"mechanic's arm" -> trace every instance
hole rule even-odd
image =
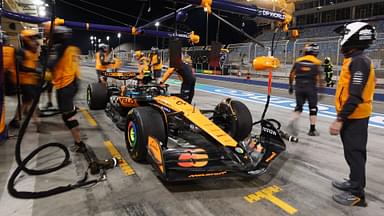
[[[164,74],[160,82],[160,84],[164,84],[173,73],[174,73],[175,69],[176,68],[171,67],[169,68],[168,68],[166,72]]]
[[[316,77],[316,81],[318,88],[322,89],[325,85],[324,84],[324,80],[323,73],[320,67],[321,66],[316,66],[317,75]]]
[[[295,63],[290,72],[289,79],[289,88],[293,88],[293,82],[295,78],[296,74],[295,75],[296,67],[296,63]]]
[[[349,67],[351,75],[349,87],[349,96],[345,104],[344,104],[340,113],[338,113],[337,120],[342,121],[346,120],[354,111],[359,104],[363,101],[362,95],[365,87],[367,83],[370,72],[370,64],[369,60],[361,58],[353,59]]]

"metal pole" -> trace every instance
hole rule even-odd
[[[273,20],[279,21],[283,22],[286,18],[286,15],[283,13],[278,11],[274,11],[267,9],[259,8],[255,6],[252,6],[239,3],[233,1],[223,0],[213,0],[212,3],[212,8],[237,14],[241,14],[246,15],[260,17]],[[192,4],[199,5],[201,4],[201,0],[175,0],[178,2],[185,4]]]
[[[209,29],[209,25],[208,27],[209,23],[209,14],[207,10],[206,12],[206,46],[208,46],[208,40],[209,40],[208,38],[209,34],[208,36]]]
[[[82,29],[89,31],[100,31],[119,32],[132,34],[132,27],[128,26],[118,26],[98,24],[93,23],[77,22],[65,20],[63,25],[71,28]],[[13,20],[31,23],[38,24],[45,22],[50,21],[48,18],[44,18],[27,15],[25,14],[17,13],[5,10],[3,10],[1,15],[5,17]],[[161,38],[178,38],[186,40],[190,39],[188,34],[174,34],[171,32],[162,31],[158,31],[150,29],[144,29],[138,28],[137,31],[141,35],[154,36],[152,37],[158,36]]]
[[[212,13],[211,14],[221,21],[223,22],[232,28],[241,33],[253,42],[257,44],[263,48],[266,48],[263,44],[254,39],[253,37],[248,34],[231,23],[223,18],[212,11]]]
[[[340,50],[340,44],[341,38],[339,38],[337,42],[337,53],[336,60],[337,72],[336,74],[338,78],[339,76],[339,70],[340,72],[339,68],[339,64],[340,58],[339,60]]]
[[[298,40],[295,40],[294,44],[293,45],[293,50],[292,61],[292,65],[295,61],[296,51],[296,44]]]
[[[218,20],[217,23],[216,39],[216,43],[217,42],[219,41],[220,27],[220,22],[222,21]],[[220,11],[219,9],[218,14],[220,17]]]
[[[284,59],[285,57],[284,61],[284,65],[288,64],[287,63],[287,58],[288,52],[287,54],[288,45],[289,41],[286,41],[284,52],[285,52]]]
[[[158,49],[159,45],[159,39],[157,35],[156,37],[156,46]],[[158,26],[156,26],[156,30],[158,33]]]

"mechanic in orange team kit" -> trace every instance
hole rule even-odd
[[[3,45],[2,50],[3,56],[3,60],[4,82],[4,91],[5,95],[10,96],[14,96],[17,92],[16,67],[16,49],[9,43],[8,38],[7,36],[3,35]],[[18,128],[20,127],[20,123],[14,118],[9,122],[9,126],[12,128]],[[5,121],[5,115],[3,112],[1,117],[0,115],[0,121]],[[19,103],[16,112],[19,112],[20,107]],[[5,124],[5,122],[1,122],[0,127]],[[0,128],[0,133],[2,132]]]
[[[158,48],[156,48],[152,47],[151,50],[150,56],[149,57],[150,63],[149,63],[151,67],[154,78],[158,84],[159,80],[160,81],[161,74],[163,65],[160,57],[158,52]]]
[[[366,172],[365,167],[367,155],[367,148],[368,128],[369,118],[372,112],[372,105],[375,88],[375,73],[373,64],[371,59],[364,54],[364,52],[376,38],[376,32],[375,28],[367,23],[361,22],[353,22],[334,30],[342,36],[341,44],[341,53],[345,56],[337,86],[335,98],[337,115],[337,119],[330,125],[330,135],[340,135],[344,149],[344,157],[350,169],[349,179],[342,181],[335,181],[331,184],[336,188],[346,192],[340,194],[334,195],[333,198],[339,204],[350,206],[366,206],[365,195],[364,189],[366,185]]]
[[[99,43],[99,49],[95,56],[96,60],[95,59],[96,65],[95,64],[98,81],[99,82],[105,83],[107,79],[107,78],[103,76],[103,73],[105,73],[110,65],[111,64],[115,63],[111,61],[108,61],[109,48],[110,47],[106,44],[101,43],[100,45]]]
[[[23,48],[19,49],[16,54],[17,63],[19,70],[18,74],[17,74],[20,86],[22,96],[21,113],[17,112],[15,113],[15,117],[11,120],[10,125],[17,127],[21,118],[20,114],[26,113],[30,109],[31,105],[37,94],[39,81],[41,74],[37,71],[38,63],[38,57],[39,55],[38,50],[40,45],[38,41],[39,37],[39,33],[35,30],[30,29],[26,29],[21,32],[20,36]],[[37,126],[37,130],[39,130],[38,127],[37,112],[36,114],[36,110],[33,115],[33,120]]]
[[[54,31],[54,40],[55,52],[49,60],[48,65],[49,70],[52,72],[52,83],[56,90],[57,103],[62,116],[62,118],[66,126],[70,131],[75,142],[71,149],[74,152],[86,152],[86,145],[82,142],[80,136],[79,123],[75,116],[77,112],[74,103],[74,99],[78,90],[80,72],[79,61],[80,52],[79,48],[71,44],[70,40],[72,36],[72,30],[63,26],[55,26]]]
[[[303,110],[303,106],[306,101],[308,101],[310,120],[310,129],[308,133],[309,136],[319,136],[319,132],[318,132],[315,127],[317,119],[318,106],[317,108],[318,100],[318,93],[319,89],[323,84],[321,77],[321,72],[320,68],[321,62],[317,57],[319,53],[319,47],[316,43],[312,43],[304,45],[304,56],[297,59],[290,73],[289,84],[289,94],[293,94],[293,81],[295,81],[295,88],[296,106],[294,110],[294,115],[287,128],[288,132],[296,136],[298,135],[297,122]]]
[[[139,78],[142,80],[143,84],[148,84],[152,79],[151,73],[149,65],[149,59],[145,56],[143,52],[139,51],[135,51],[134,56],[138,64]]]

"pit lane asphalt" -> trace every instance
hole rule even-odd
[[[14,138],[0,145],[0,215],[152,215],[291,215],[286,211],[291,207],[296,210],[292,215],[384,215],[384,192],[383,179],[384,150],[382,146],[384,136],[382,128],[369,127],[369,134],[367,172],[367,208],[345,207],[333,202],[331,196],[339,191],[331,187],[331,180],[347,177],[348,172],[339,138],[328,135],[328,128],[332,119],[319,117],[318,126],[321,137],[309,137],[305,134],[309,126],[308,116],[303,113],[300,123],[300,143],[287,143],[287,152],[275,161],[267,173],[257,178],[225,178],[203,179],[195,182],[163,183],[157,178],[148,164],[138,164],[131,160],[126,150],[123,133],[115,127],[109,118],[105,116],[104,111],[88,111],[99,126],[93,128],[81,112],[78,113],[82,133],[86,143],[91,146],[100,158],[107,158],[111,155],[103,141],[110,140],[125,160],[135,171],[134,175],[127,176],[120,168],[108,171],[108,180],[88,189],[80,189],[48,198],[36,200],[21,200],[9,197],[6,187],[6,182],[15,167],[14,156]],[[24,175],[18,180],[17,188],[27,190],[41,190],[56,186],[69,184],[81,178],[87,167],[82,155],[72,154],[72,164],[58,172],[44,176],[30,176]],[[59,115],[42,119],[42,133],[36,133],[34,123],[30,126],[23,142],[23,153],[29,152],[38,145],[52,141],[59,141],[68,146],[72,145],[72,140]],[[82,87],[76,99],[77,106],[87,108],[85,98],[87,84],[96,80],[94,68],[82,67]],[[60,154],[53,150],[46,150],[30,163],[29,167],[46,167],[59,162]],[[203,109],[212,108],[224,98],[214,94],[197,91],[194,100],[197,106]],[[271,106],[266,117],[279,119],[285,126],[289,120],[291,111]],[[260,118],[264,105],[247,101],[243,101],[251,110],[254,120]],[[252,90],[250,86],[235,84],[230,85],[201,79],[197,82],[224,86],[235,89]],[[15,109],[15,100],[7,97],[7,120],[11,118]],[[272,195],[265,192],[273,186],[281,190]],[[272,196],[283,202],[280,207],[270,200]],[[45,94],[41,101],[41,105],[45,104],[46,100]],[[255,88],[260,92],[266,92],[265,88]],[[255,197],[262,194],[262,198],[257,202]],[[178,91],[179,87],[171,87],[171,91]],[[375,105],[382,109],[382,104]],[[281,94],[276,89],[275,94]],[[14,135],[18,131],[11,131]],[[103,130],[101,134],[98,128]]]

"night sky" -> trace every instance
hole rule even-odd
[[[158,0],[151,0],[151,10],[149,11],[149,5],[147,1],[139,0],[82,0],[57,0],[56,3],[57,16],[66,20],[103,24],[118,25],[123,26],[123,24],[132,25],[136,24],[136,18],[139,14],[143,2],[146,2],[143,12],[142,18],[138,23],[138,27],[166,14],[173,12],[174,4],[170,2]],[[205,45],[206,13],[201,9],[195,9],[188,12],[188,17],[184,23],[178,23],[179,30],[192,31],[200,35],[200,45]],[[115,47],[118,43],[117,33],[107,32],[91,32],[79,30],[74,30],[75,45],[79,46],[84,54],[91,49],[90,36],[93,35],[102,38],[102,43],[107,43],[106,36],[110,36],[110,43],[111,47]],[[221,22],[219,40],[223,44],[243,42],[246,38]],[[244,30],[251,35],[257,33],[257,25],[252,21],[246,20],[238,15],[226,13],[222,13],[223,17],[230,21],[238,27],[242,27],[243,21],[245,25]],[[136,42],[141,48],[146,49],[156,45],[156,39],[142,36],[137,38]],[[216,40],[217,23],[217,19],[211,15],[209,18],[209,41]],[[174,30],[165,28],[164,25],[174,28],[175,20],[173,19],[160,24],[159,30],[170,31]],[[122,34],[121,42],[133,42],[133,37],[127,34]],[[113,19],[118,21],[113,21],[103,17],[69,5],[74,4],[78,7],[86,9]],[[119,11],[113,12],[103,8],[88,4],[86,2]],[[177,4],[177,9],[186,5],[184,4]],[[162,40],[159,38],[159,47],[162,48]]]

